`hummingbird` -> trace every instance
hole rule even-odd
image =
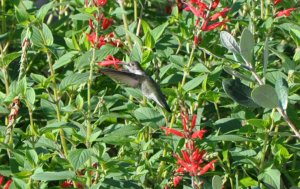
[[[161,91],[159,85],[149,76],[147,74],[143,69],[140,64],[136,61],[134,61],[127,63],[123,62],[117,63],[122,65],[123,63],[124,67],[128,70],[124,71],[115,70],[107,68],[103,68],[99,71],[114,80],[133,88],[138,88],[142,91],[143,95],[150,99],[154,100],[155,102],[164,108],[169,112],[171,112],[171,110],[169,106],[166,101],[165,97]]]

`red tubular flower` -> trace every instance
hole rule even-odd
[[[291,8],[287,9],[280,11],[276,13],[276,17],[281,17],[285,15],[286,17],[290,16],[292,11],[296,10],[296,8]]]
[[[12,180],[8,180],[5,185],[3,189],[9,189],[10,186],[12,182]]]
[[[185,161],[186,162],[190,164],[191,162],[188,152],[184,150],[181,151],[181,152]]]
[[[173,178],[174,187],[175,187],[179,184],[182,179],[182,176],[177,176]]]
[[[214,163],[218,160],[212,160],[212,161],[205,165],[200,171],[200,175],[202,175],[206,173],[209,169],[214,170]]]
[[[211,7],[211,10],[215,10],[217,7],[220,1],[221,0],[214,0]]]
[[[110,20],[109,18],[105,18],[105,16],[102,20],[102,29],[105,30],[109,27],[110,27],[113,21],[110,17]]]
[[[93,34],[87,34],[88,40],[89,41],[93,44],[91,45],[94,45],[96,41],[96,33],[94,32],[91,33]]]
[[[171,133],[177,136],[184,138],[184,134],[181,132],[175,129],[164,127],[162,127],[160,128],[166,131],[166,134],[167,136]]]
[[[183,10],[190,11],[197,17],[200,17],[205,18],[205,10],[209,9],[208,8],[206,4],[200,1],[196,1],[197,6],[198,4],[198,9],[195,8],[190,2],[186,3],[184,3],[188,6]]]
[[[188,131],[187,127],[187,123],[189,119],[189,116],[188,115],[184,115],[184,112],[181,112],[182,123],[183,125],[184,132],[187,132]]]
[[[202,140],[204,136],[204,134],[208,131],[204,130],[201,130],[197,131],[192,134],[192,138],[195,139],[193,138],[198,138]]]
[[[118,68],[118,64],[122,61],[116,58],[111,55],[108,55],[106,59],[104,61],[100,62],[98,62],[98,65],[101,66],[109,66],[114,65],[117,70]]]
[[[274,5],[275,5],[279,4],[282,0],[274,0]]]
[[[196,124],[197,116],[195,113],[192,118],[191,126],[190,130],[192,131],[194,128]]]
[[[95,30],[95,28],[94,28],[92,19],[89,19],[89,25],[92,30]]]
[[[221,11],[216,13],[210,17],[210,20],[213,21],[219,18],[220,17],[224,17],[222,18],[226,17],[227,12],[231,10],[231,8],[226,8],[228,7],[225,8]]]
[[[62,183],[60,185],[61,188],[66,188],[73,187],[72,181],[71,180],[67,180]]]
[[[100,7],[105,6],[107,2],[107,0],[93,0],[95,6]]]
[[[0,178],[0,184],[1,186],[4,180],[4,176],[1,175]]]
[[[227,21],[228,23],[228,20],[225,20],[225,21],[213,23],[214,24],[208,25],[208,23],[207,22],[203,24],[202,29],[204,31],[210,31],[218,27],[222,26],[226,24]]]

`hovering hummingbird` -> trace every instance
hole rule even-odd
[[[145,72],[137,61],[133,61],[128,63],[122,62],[118,64],[124,64],[124,65],[127,70],[128,71],[120,71],[107,68],[102,68],[100,72],[119,82],[124,84],[130,87],[137,88],[138,88],[142,91],[143,95],[150,99],[154,100],[156,103],[163,107],[169,112],[171,112],[170,108],[167,103],[165,99],[165,97],[161,91],[160,88],[156,82],[149,76]]]

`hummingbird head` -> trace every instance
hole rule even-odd
[[[126,64],[126,69],[127,67],[128,71],[139,75],[143,75],[144,73],[143,69],[142,68],[139,63],[140,62],[134,61],[132,61]]]

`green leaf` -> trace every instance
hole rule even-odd
[[[252,33],[246,28],[242,33],[240,44],[240,51],[242,56],[248,65],[249,64],[253,64],[253,50],[255,45],[255,41]]]
[[[28,88],[26,92],[26,98],[31,105],[33,106],[35,101],[35,96],[36,98],[35,92],[33,88]]]
[[[47,25],[43,23],[42,29],[44,40],[44,45],[47,46],[51,46],[53,43],[53,36],[51,31]]]
[[[207,75],[203,75],[199,76],[187,82],[183,87],[183,88],[185,91],[189,91],[199,86],[207,77]]]
[[[70,61],[71,63],[75,55],[79,54],[78,53],[77,51],[71,51],[67,53],[62,56],[57,60],[55,62],[53,66],[53,67],[55,70],[70,63]]]
[[[34,45],[38,47],[43,47],[44,43],[43,42],[43,34],[41,30],[34,26],[32,26],[31,29],[31,31],[32,29],[30,38],[33,44]]]
[[[0,66],[3,67],[8,67],[10,63],[16,59],[17,58],[21,56],[21,53],[19,52],[12,52],[14,53],[7,54],[4,56],[3,61],[2,60]]]
[[[243,178],[239,181],[241,185],[241,186],[245,187],[256,186],[258,185],[258,182],[252,178],[250,177],[245,177],[247,178]]]
[[[248,138],[243,137],[236,135],[221,135],[217,136],[213,136],[208,138],[209,141],[221,141],[236,142],[249,141],[253,141],[253,142],[256,140],[252,140]],[[258,142],[257,140],[256,142]]]
[[[111,132],[110,132],[103,137],[99,139],[99,140],[109,144],[122,145],[125,143],[132,141],[132,140],[134,140],[129,137],[135,135],[142,129],[140,127],[127,125],[124,125],[114,130]],[[113,127],[114,129],[116,128],[114,127]]]
[[[156,43],[157,43],[159,39],[164,32],[167,26],[168,26],[168,22],[166,22],[158,26],[151,31],[151,37],[152,35],[155,42]]]
[[[277,95],[275,90],[272,86],[268,85],[261,85],[253,90],[251,95],[254,102],[260,106],[266,108],[275,108],[279,106],[279,103]]]
[[[165,124],[165,121],[163,115],[159,112],[151,108],[146,107],[143,107],[136,109],[134,112],[135,117],[143,124],[149,125],[157,128]]]
[[[34,180],[46,181],[50,181],[65,180],[74,178],[76,176],[75,172],[71,171],[64,171],[58,172],[60,171],[57,171],[53,172],[38,172],[31,176],[33,177],[30,177]]]
[[[90,18],[93,18],[88,15],[83,13],[77,13],[79,14],[74,14],[70,16],[71,19],[76,20],[88,21]]]
[[[222,118],[218,120],[214,123],[216,129],[219,130],[220,130],[221,133],[226,133],[231,132],[237,130],[238,130],[242,127],[241,122],[240,120],[233,118]]]
[[[137,43],[135,43],[133,47],[132,51],[130,55],[130,58],[133,62],[134,61],[142,62],[143,56],[142,50],[141,46]]]
[[[287,81],[283,78],[279,78],[276,82],[275,86],[275,90],[279,100],[280,107],[285,110],[287,109],[288,101],[288,90],[289,90]]]
[[[149,49],[153,49],[155,45],[155,42],[153,37],[150,32],[148,32],[145,37],[145,46]]]
[[[292,61],[289,57],[290,56],[288,56],[283,53],[271,48],[270,50],[277,56],[282,60],[282,63],[285,70],[287,73],[290,70],[295,70],[295,62]]]
[[[252,82],[254,82],[254,80],[247,76],[233,69],[229,66],[224,66],[223,68],[226,73],[227,71],[227,73],[236,77],[240,79]]]
[[[26,150],[25,154],[26,158],[26,160],[28,160],[33,167],[37,165],[38,161],[38,156],[35,150],[31,149],[32,150]]]
[[[19,23],[24,26],[28,26],[30,23],[30,19],[29,21],[30,16],[26,10],[27,9],[23,8],[19,9],[19,8],[15,6],[15,12],[16,18]]]
[[[258,174],[258,179],[271,186],[275,189],[280,189],[281,183],[281,174],[279,170],[277,169],[273,169],[269,168],[265,170],[264,171],[264,172],[259,175]]]
[[[44,127],[40,129],[41,134],[42,133],[45,133],[51,131],[52,131],[63,128],[72,128],[72,125],[67,123],[68,122],[60,121],[56,121],[56,122],[48,124]]]
[[[68,155],[68,159],[72,165],[75,170],[77,170],[84,165],[85,162],[90,159],[93,154],[91,150],[87,149],[78,149],[70,151]]]
[[[300,31],[297,29],[291,28],[289,33],[290,33],[291,36],[295,42],[298,48],[299,46],[300,48]]]
[[[240,104],[247,107],[258,107],[256,103],[252,100],[251,95],[251,88],[241,83],[240,80],[230,79],[226,79],[222,81],[223,88],[225,92],[231,99]]]
[[[223,46],[227,48],[227,49],[235,54],[240,54],[240,48],[238,44],[234,38],[231,34],[225,31],[221,31],[220,36],[221,42]]]
[[[223,184],[222,183],[222,178],[220,176],[216,175],[212,178],[212,189],[222,189]]]
[[[16,90],[17,94],[22,94],[24,96],[26,95],[27,83],[26,77],[24,77],[19,81],[17,82],[17,86]]]
[[[87,82],[89,77],[89,73],[87,72],[85,73],[77,73],[71,74],[65,77],[61,82],[59,86],[60,91],[61,90],[64,90],[71,86],[76,85],[78,85],[83,84]]]
[[[41,22],[43,22],[43,21],[45,17],[49,11],[49,10],[53,8],[53,6],[54,2],[52,1],[44,5],[39,9],[38,10],[36,14],[37,19]]]

